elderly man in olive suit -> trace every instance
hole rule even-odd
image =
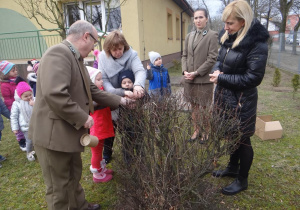
[[[46,199],[49,209],[63,210],[72,209],[100,209],[100,204],[91,204],[86,201],[84,191],[79,182],[81,178],[82,168],[81,152],[85,149],[80,143],[80,137],[87,132],[94,122],[89,112],[93,112],[93,100],[104,107],[108,106],[115,110],[121,104],[125,105],[126,99],[119,96],[110,94],[99,90],[90,80],[86,68],[83,64],[83,58],[87,57],[97,42],[97,31],[90,23],[81,20],[74,23],[70,28],[67,38],[61,43],[48,49],[43,56],[40,63],[37,81],[37,89],[36,98],[30,123],[29,136],[33,140],[37,156],[42,169],[43,176],[46,186]]]

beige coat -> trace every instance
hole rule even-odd
[[[205,83],[211,83],[209,80],[209,74],[211,70],[217,59],[218,53],[218,36],[217,32],[211,30],[207,27],[202,30],[202,33],[198,35],[196,42],[194,44],[194,38],[196,31],[192,31],[192,32],[188,34],[185,40],[185,46],[182,57],[182,72],[186,71],[191,72],[197,71],[197,77],[194,78],[194,80],[185,80],[185,82],[192,83],[198,83],[196,84]],[[205,35],[205,31],[207,32]]]
[[[83,127],[88,118],[89,110],[92,110],[92,100],[104,106],[109,106],[113,109],[117,108],[120,102],[120,96],[113,95],[98,89],[91,81],[87,71],[83,64],[83,62],[76,58],[74,51],[72,53],[72,48],[68,47],[69,43],[65,40],[64,42],[52,47],[46,51],[41,60],[38,73],[36,98],[30,123],[29,133],[29,137],[33,140],[34,144],[52,150],[66,152],[81,152],[85,150],[80,144],[80,137],[89,130]]]

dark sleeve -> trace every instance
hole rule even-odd
[[[217,60],[211,71],[211,73],[212,73],[217,70],[220,70],[220,62],[221,61]],[[219,57],[218,58],[219,60]]]
[[[170,81],[170,77],[168,72],[167,70],[168,81],[169,85],[171,82]]]
[[[1,114],[7,118],[10,119],[10,112],[7,108],[2,99],[0,97],[0,104]]]
[[[152,68],[149,70],[147,70],[147,75],[146,79],[151,80],[153,79],[153,73]]]
[[[242,74],[220,74],[218,77],[218,84],[226,88],[231,89],[238,90],[254,88],[260,84],[264,76],[267,59],[268,53],[268,47],[266,43],[257,43],[253,48],[248,54],[246,58],[246,71]]]

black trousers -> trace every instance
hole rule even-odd
[[[239,173],[239,177],[244,178],[248,178],[249,171],[251,167],[253,159],[254,154],[253,149],[251,145],[250,137],[242,137],[237,149],[231,154],[230,159],[230,163],[229,161],[230,167],[236,167],[240,166]]]
[[[113,150],[112,150],[114,142],[115,137],[111,137],[104,140],[103,158],[106,159],[111,159],[112,154]],[[115,121],[113,121],[114,132],[116,133],[117,123],[116,125]]]

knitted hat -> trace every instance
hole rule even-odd
[[[4,62],[3,60],[0,64],[0,71],[5,75],[9,73],[12,68],[15,64],[12,63],[4,60]]]
[[[38,60],[33,66],[33,70],[37,75],[38,68],[40,63]]]
[[[152,51],[151,51],[148,53],[150,61],[154,66],[154,63],[157,58],[161,58],[161,55],[159,53]]]
[[[89,73],[90,78],[93,83],[95,83],[95,80],[98,73],[100,73],[102,72],[98,69],[88,66],[86,66],[87,69]]]
[[[123,79],[128,78],[132,81],[133,84],[135,82],[135,78],[133,72],[130,70],[126,70],[119,73],[118,81],[120,85],[121,85],[121,84],[123,80]]]
[[[29,85],[25,82],[19,82],[16,88],[17,93],[20,98],[21,98],[21,96],[24,92],[31,91],[32,91]]]
[[[99,55],[101,51],[97,50],[96,48],[93,52],[94,56],[96,57],[96,61],[99,62]]]
[[[40,62],[35,59],[30,59],[32,60],[27,61],[28,65],[27,67],[27,71],[32,71],[33,69],[34,64],[37,64],[35,63]]]

